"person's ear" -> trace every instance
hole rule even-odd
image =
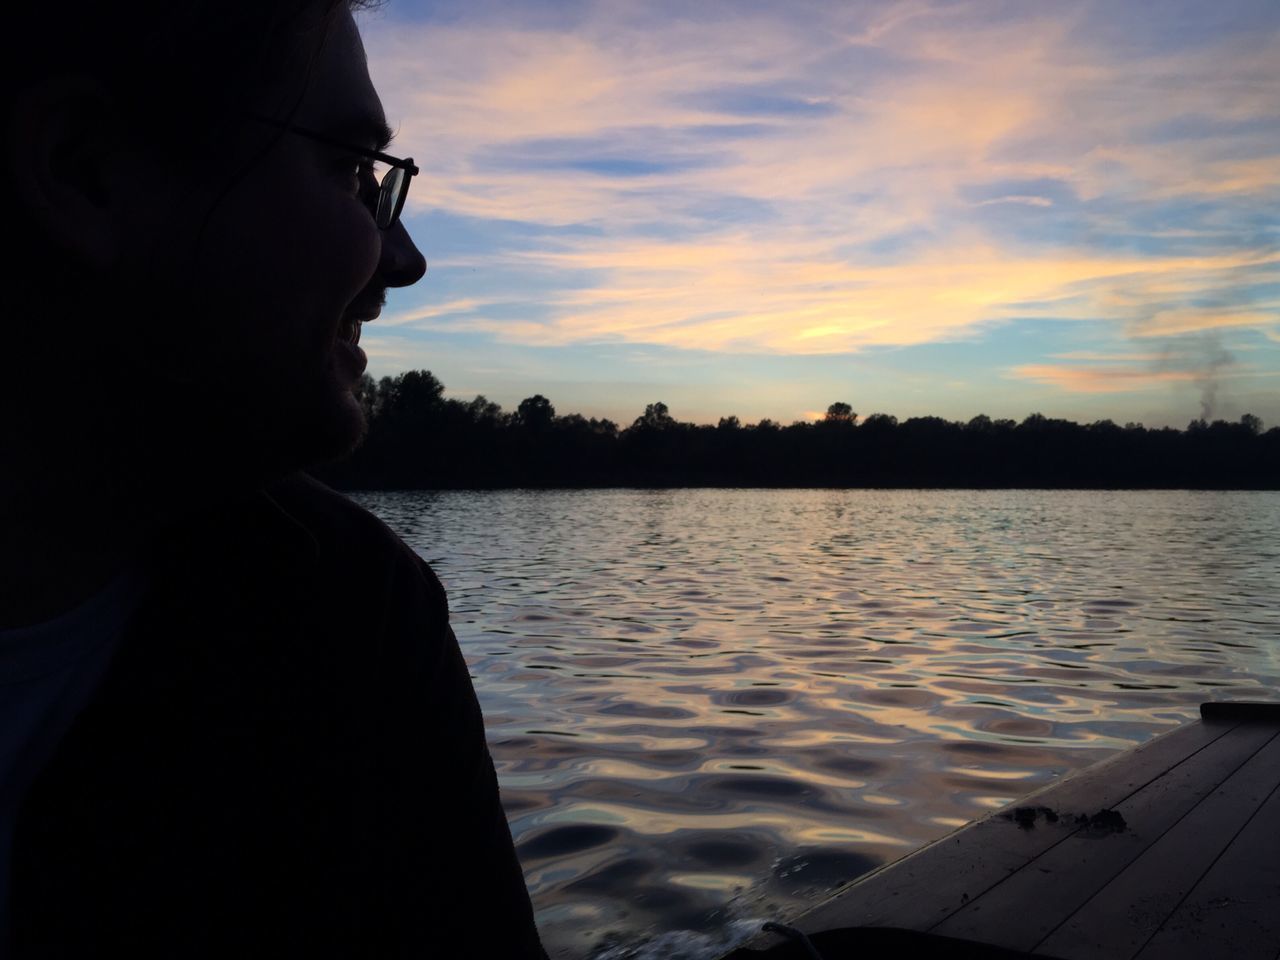
[[[74,263],[96,271],[110,266],[120,253],[123,197],[120,189],[117,116],[110,100],[98,84],[84,78],[65,77],[44,82],[19,93],[8,123],[5,163],[19,206],[33,225]]]

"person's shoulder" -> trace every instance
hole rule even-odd
[[[370,579],[385,582],[391,580],[419,584],[443,609],[446,603],[444,591],[433,571],[407,544],[379,518],[344,495],[304,473],[296,473],[267,487],[264,493],[274,506],[313,541],[316,557],[324,567],[335,570],[354,581]]]
[[[403,543],[384,522],[343,494],[330,488],[307,474],[298,472],[290,475],[266,487],[264,493],[275,506],[314,538],[322,549],[334,542],[351,544],[355,542],[375,549],[379,548],[394,552],[404,547]]]

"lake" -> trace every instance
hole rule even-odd
[[[788,919],[860,874],[1057,779],[1191,719],[1205,699],[1273,699],[1280,676],[1280,492],[784,490],[698,489],[391,493],[355,494],[431,564],[448,590],[454,626],[477,687],[507,811],[546,945],[553,958],[703,960],[740,940],[766,919]]]

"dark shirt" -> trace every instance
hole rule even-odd
[[[20,958],[122,956],[545,958],[499,796],[474,689],[449,623],[445,595],[430,569],[376,518],[310,479],[298,476],[230,506],[214,509],[163,540],[150,556],[151,589],[122,639],[104,680],[28,793],[15,830],[12,887],[13,955]]]

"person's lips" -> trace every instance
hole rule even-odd
[[[341,358],[343,364],[349,368],[352,375],[358,377],[365,370],[367,363],[367,357],[363,350],[358,346],[362,324],[360,320],[354,319],[345,319],[340,329],[335,345],[335,356]]]
[[[362,308],[354,308],[345,315],[339,330],[339,339],[354,345],[359,343],[362,324],[376,320],[381,311],[381,304],[376,304]]]
[[[355,318],[344,318],[338,332],[338,340],[344,342],[354,345],[359,343],[361,328],[364,320]]]
[[[363,296],[359,296],[350,303],[346,312],[347,316],[363,320],[377,318],[386,302],[386,289],[372,291],[366,291]]]
[[[367,361],[365,353],[358,346],[360,339],[362,324],[377,319],[385,302],[385,289],[372,296],[363,297],[349,305],[348,309],[343,315],[336,338],[340,353],[345,355],[356,375],[364,371]]]

